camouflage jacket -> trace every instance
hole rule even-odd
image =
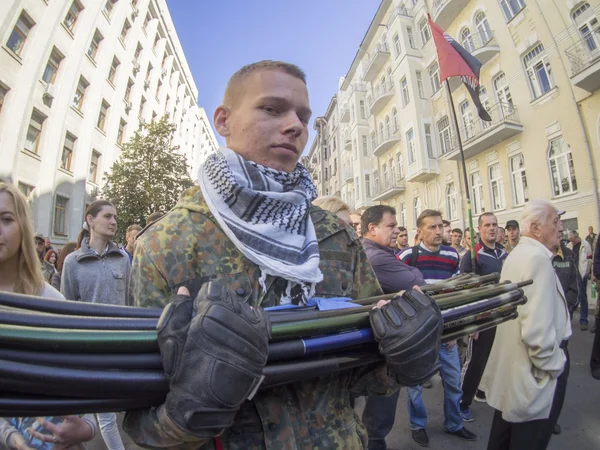
[[[136,306],[163,307],[180,286],[188,287],[193,296],[201,284],[212,278],[218,278],[226,283],[241,301],[265,307],[276,306],[287,283],[282,279],[267,277],[266,292],[259,288],[260,268],[243,256],[226,236],[209,210],[198,187],[193,187],[184,193],[177,206],[166,216],[146,229],[138,240],[132,271],[132,292]],[[237,415],[233,426],[219,437],[225,450],[288,450],[329,449],[350,450],[366,448],[366,433],[350,403],[351,395],[389,395],[399,388],[387,374],[387,367],[382,363],[258,392],[253,400],[245,403]],[[381,294],[381,289],[358,238],[353,230],[331,213],[313,207],[310,212],[315,227],[320,249],[320,267],[325,278],[316,288],[316,295],[324,297],[346,296],[360,298]],[[182,434],[170,421],[161,407],[127,413],[125,429],[137,444],[150,448],[215,449],[214,439],[203,440]]]

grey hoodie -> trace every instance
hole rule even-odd
[[[109,242],[108,248],[101,256],[94,250],[89,248],[89,239],[84,239],[79,249],[67,256],[64,262],[61,283],[61,291],[67,300],[79,300],[96,303],[122,305],[128,305],[129,291],[130,264],[128,259],[113,242]]]

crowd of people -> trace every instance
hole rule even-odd
[[[495,410],[487,449],[544,450],[558,426],[569,371],[568,344],[572,314],[580,304],[581,330],[588,327],[587,280],[600,280],[600,250],[592,227],[584,240],[571,230],[567,246],[562,241],[561,212],[545,201],[533,200],[526,205],[519,223],[510,219],[502,229],[493,213],[482,213],[472,242],[470,229],[452,228],[439,211],[427,209],[417,218],[417,232],[411,247],[407,228],[398,225],[394,208],[381,205],[354,212],[337,197],[318,198],[309,173],[298,161],[307,141],[310,112],[305,76],[297,66],[275,61],[265,61],[244,67],[229,80],[222,105],[215,111],[214,124],[228,145],[202,164],[197,185],[184,193],[172,211],[147,218],[144,230],[134,223],[127,228],[124,247],[115,242],[118,212],[110,202],[99,199],[88,206],[79,238],[58,251],[44,235],[34,234],[26,198],[10,183],[0,183],[0,290],[43,297],[129,306],[166,307],[157,336],[169,383],[169,393],[161,406],[126,412],[123,428],[137,444],[149,448],[256,450],[267,448],[296,449],[386,449],[385,439],[394,424],[400,388],[407,387],[409,425],[414,441],[429,446],[426,409],[421,390],[431,385],[429,379],[439,371],[444,392],[444,431],[455,438],[473,442],[478,437],[463,424],[475,420],[470,408],[472,400],[484,400]],[[376,337],[384,362],[258,391],[267,354],[262,350],[268,339],[262,308],[284,304],[303,305],[313,296],[364,298],[399,293],[392,301],[380,301],[369,316],[378,323]],[[441,313],[419,287],[471,271],[483,275],[499,271],[502,281],[534,280],[524,290],[529,302],[519,308],[519,318],[459,342],[440,342]],[[107,449],[124,449],[114,413],[76,416],[0,419],[0,449],[73,449],[94,438],[97,422]],[[209,338],[215,312],[205,305],[216,302],[223,305],[219,327],[234,338],[218,344]],[[403,321],[394,318],[411,316],[413,336],[428,336],[409,348],[405,346]],[[596,334],[591,362],[592,376],[600,380],[600,340]],[[189,342],[198,358],[183,359],[175,342]],[[354,398],[367,397],[361,422],[354,408]],[[196,318],[183,316],[180,307],[194,301]],[[417,314],[409,299],[420,296],[422,300]]]

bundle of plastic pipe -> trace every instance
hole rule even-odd
[[[168,382],[162,370],[155,327],[162,310],[54,300],[0,292],[0,416],[64,415],[78,413],[126,410],[161,404],[168,389]],[[393,295],[354,300],[351,308],[322,311],[313,307],[281,308],[267,308],[272,330],[268,363],[264,370],[265,378],[262,389],[309,378],[322,377],[339,371],[382,362],[369,325],[369,312],[380,299],[390,299]],[[526,301],[520,288],[532,282],[491,284],[498,280],[497,274],[479,277],[469,274],[424,287],[440,307],[444,322],[443,340],[448,341],[490,328],[517,317],[517,307]]]

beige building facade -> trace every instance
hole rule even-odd
[[[103,175],[119,157],[122,145],[132,137],[142,121],[149,122],[168,114],[177,128],[173,142],[187,158],[193,179],[203,159],[219,146],[204,109],[198,105],[198,92],[173,25],[165,0],[5,0],[0,14],[0,178],[12,180],[30,199],[36,229],[60,245],[75,238],[81,228],[85,209],[98,193]]]
[[[449,84],[465,156],[469,190],[475,219],[483,212],[495,212],[502,226],[510,219],[518,219],[526,201],[537,198],[546,199],[565,211],[565,228],[587,231],[589,225],[600,226],[598,199],[598,168],[600,149],[600,1],[468,0],[399,1],[383,0],[346,75],[342,80],[336,94],[338,132],[342,140],[341,172],[349,174],[343,178],[339,195],[358,210],[377,203],[395,206],[400,224],[415,232],[418,213],[427,208],[440,209],[455,227],[464,228],[468,223],[464,183],[457,136],[446,86],[440,83],[436,51],[426,14],[481,61],[481,99],[493,122],[481,122],[470,97],[458,78],[451,79]]]

